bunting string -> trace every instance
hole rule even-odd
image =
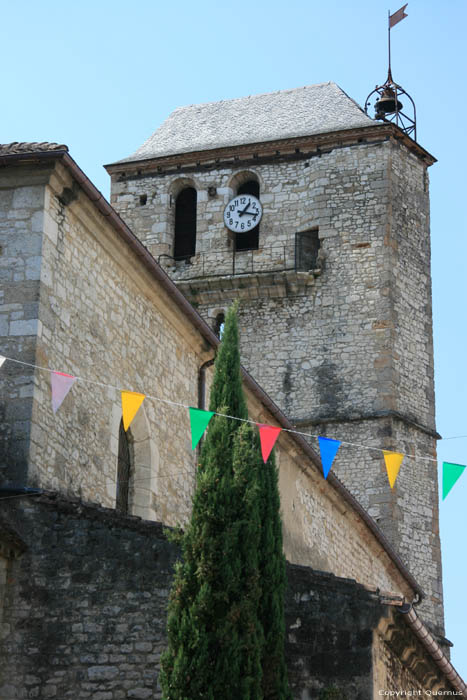
[[[389,481],[392,489],[403,460],[407,459],[428,461],[438,463],[438,459],[429,456],[408,454],[389,451],[383,448],[336,439],[291,429],[261,424],[249,419],[240,418],[236,416],[194,408],[186,404],[147,394],[138,393],[109,384],[69,374],[56,370],[0,355],[0,368],[8,361],[51,374],[52,396],[52,409],[56,412],[75,382],[79,381],[92,385],[115,390],[121,394],[124,428],[127,430],[145,398],[169,405],[189,410],[192,439],[192,449],[195,449],[210,421],[214,415],[255,425],[259,430],[263,460],[266,462],[280,432],[285,432],[317,440],[320,451],[323,468],[323,476],[327,477],[340,445],[344,445],[382,453],[387,469]],[[443,467],[444,476],[443,499],[463,472],[465,466],[444,462]],[[147,479],[172,478],[175,473],[165,475],[154,476]],[[441,439],[448,440],[467,438],[466,434]],[[184,473],[192,474],[185,469]]]

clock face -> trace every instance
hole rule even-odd
[[[247,194],[241,194],[232,199],[227,205],[224,211],[224,222],[227,228],[233,231],[246,231],[254,229],[260,222],[262,215],[262,206],[260,202],[255,196]]]

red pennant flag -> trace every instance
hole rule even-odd
[[[406,8],[408,3],[392,15],[390,15],[389,20],[389,28],[392,28],[394,26],[403,19],[408,16],[405,12],[405,8]]]
[[[263,460],[266,463],[268,459],[276,441],[278,436],[282,429],[280,428],[262,424],[257,424],[259,430],[261,446],[261,449]]]

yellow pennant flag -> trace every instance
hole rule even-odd
[[[127,391],[122,391],[121,394],[123,424],[125,431],[129,428],[145,397],[145,395],[139,393]]]
[[[393,488],[395,482],[401,466],[404,456],[403,454],[394,452],[387,451],[383,450],[384,457],[389,481],[391,488]]]

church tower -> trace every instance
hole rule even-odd
[[[240,322],[243,364],[303,434],[333,437],[343,441],[334,465],[335,472],[376,521],[427,594],[418,611],[439,637],[444,633],[438,510],[431,298],[428,173],[434,158],[396,125],[371,119],[335,83],[324,84],[221,102],[178,108],[132,157],[106,167],[112,178],[112,204],[204,318],[218,331],[226,309],[235,298],[240,301]],[[406,454],[393,490],[389,486],[382,449]],[[309,439],[317,449],[316,436]]]

